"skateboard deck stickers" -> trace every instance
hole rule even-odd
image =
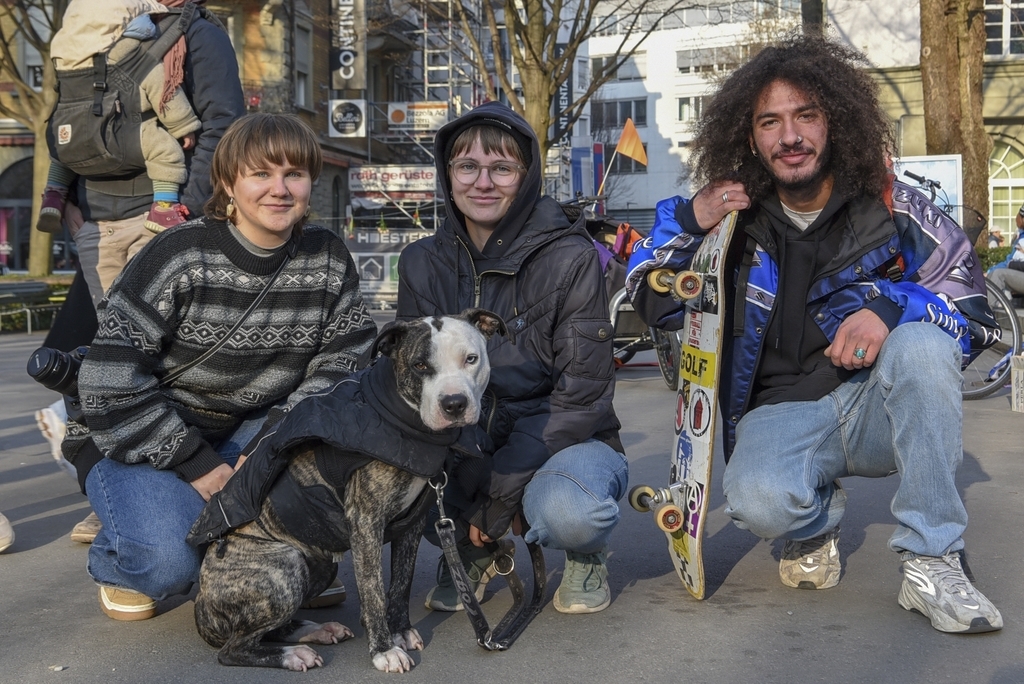
[[[684,302],[687,308],[686,323],[679,332],[681,344],[679,381],[676,404],[675,435],[672,447],[669,488],[673,502],[683,511],[683,524],[676,530],[667,534],[676,572],[687,589],[695,598],[704,599],[705,581],[702,554],[703,533],[708,507],[716,423],[722,340],[726,313],[720,288],[722,267],[736,221],[736,213],[731,213],[705,236],[692,261],[690,270],[699,275],[702,284],[699,295]]]

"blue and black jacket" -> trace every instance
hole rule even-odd
[[[839,231],[832,243],[835,253],[812,275],[804,308],[829,343],[846,317],[864,307],[874,311],[891,328],[912,321],[932,322],[960,343],[964,365],[996,340],[997,328],[988,305],[981,264],[964,231],[916,189],[894,180],[888,201],[859,198],[839,200],[829,217]],[[727,258],[725,290],[728,320],[723,345],[720,405],[725,421],[725,453],[727,459],[734,445],[736,424],[751,405],[753,391],[762,369],[766,338],[780,307],[780,246],[777,233],[770,229],[767,207],[761,206],[741,212]],[[658,203],[654,227],[648,237],[637,243],[627,272],[627,287],[637,312],[649,324],[669,330],[683,328],[687,308],[667,295],[657,294],[646,285],[646,273],[655,268],[686,269],[706,233],[697,224],[689,201],[677,196]]]

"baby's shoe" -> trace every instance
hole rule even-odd
[[[42,198],[42,204],[36,227],[39,231],[56,234],[62,231],[62,219],[69,189],[49,185],[45,188]]]
[[[152,204],[145,222],[145,227],[153,232],[158,233],[178,225],[186,221],[188,217],[188,209],[183,205],[177,202],[173,203],[162,201],[157,201]]]

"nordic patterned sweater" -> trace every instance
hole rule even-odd
[[[353,261],[341,239],[319,226],[306,226],[288,245],[269,256],[255,256],[236,240],[226,224],[203,217],[157,235],[125,268],[99,306],[99,330],[79,372],[79,392],[88,429],[71,421],[62,449],[72,463],[89,435],[104,456],[126,464],[146,463],[172,471],[189,483],[224,462],[211,445],[229,436],[247,415],[284,401],[286,409],[307,395],[330,387],[355,370],[360,356],[370,347],[377,330],[363,303]],[[185,372],[168,387],[159,385],[163,376],[203,354],[233,327],[280,265],[290,248],[296,252],[263,300],[229,341],[207,360]],[[269,422],[280,416],[273,410]]]

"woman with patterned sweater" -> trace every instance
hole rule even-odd
[[[357,360],[375,338],[376,328],[363,303],[352,258],[340,239],[322,227],[305,225],[311,188],[323,165],[315,134],[302,122],[290,116],[254,114],[234,122],[214,153],[211,175],[214,191],[203,217],[156,236],[122,272],[99,307],[99,331],[78,374],[85,424],[71,422],[63,448],[104,527],[90,549],[88,571],[100,586],[101,608],[115,620],[145,619],[155,614],[155,600],[188,592],[198,577],[201,555],[185,542],[187,532],[210,496],[224,486],[246,446],[301,398],[331,386],[356,369]],[[225,337],[227,341],[199,363],[194,363]]]

